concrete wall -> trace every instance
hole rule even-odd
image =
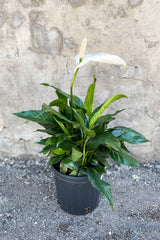
[[[74,58],[77,52],[82,39],[86,37],[88,40],[87,53],[107,52],[121,56],[127,62],[128,68],[126,72],[123,67],[99,64],[90,64],[81,69],[75,84],[74,92],[84,99],[86,93],[86,89],[92,81],[92,74],[97,75],[97,82],[95,100],[95,106],[101,103],[107,98],[115,94],[121,93],[125,94],[130,98],[121,100],[110,105],[110,113],[121,108],[127,108],[127,110],[119,115],[114,124],[125,125],[141,132],[153,142],[134,147],[133,151],[140,161],[149,161],[160,160],[160,78],[160,30],[159,23],[160,1],[142,0],[34,0],[0,0],[0,116],[0,156],[19,156],[23,157],[31,155],[35,157],[40,149],[34,142],[39,140],[42,135],[32,132],[37,129],[37,125],[15,117],[11,114],[22,110],[39,109],[43,102],[49,103],[55,96],[54,90],[40,86],[40,82],[48,82],[68,91],[75,66],[75,62]]]

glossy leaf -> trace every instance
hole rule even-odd
[[[126,151],[122,150],[120,151],[122,152],[118,152],[112,149],[111,150],[109,149],[107,150],[109,157],[110,155],[110,158],[119,163],[124,165],[129,166],[139,167],[139,164],[137,160],[129,155],[128,155]]]
[[[86,112],[84,104],[82,100],[78,97],[74,95],[73,96],[73,108],[78,109],[83,109],[84,112]]]
[[[106,173],[105,168],[101,166],[97,166],[99,167],[96,167],[97,172],[101,174]]]
[[[126,109],[124,109],[116,111],[114,114],[107,114],[100,117],[99,117],[95,123],[96,124],[100,125],[105,123],[106,124],[107,124],[111,121],[115,119],[114,116],[115,116],[119,113],[125,110]]]
[[[66,140],[67,136],[64,134],[60,134],[58,137],[57,143],[57,147],[63,142]]]
[[[75,170],[75,166],[71,157],[69,157],[65,158],[62,162],[63,164],[67,166],[67,168],[74,170]]]
[[[63,158],[62,156],[53,156],[53,158],[52,156],[48,162],[47,167],[51,166],[60,162]]]
[[[66,135],[70,135],[69,131],[68,130],[64,125],[63,123],[59,121],[55,118],[54,117],[55,120],[63,131]]]
[[[134,144],[139,144],[147,142],[149,142],[149,140],[144,137],[141,133],[137,132],[131,128],[128,128],[120,126],[118,127],[116,127],[111,130],[112,134],[117,137],[122,141],[129,142],[127,143]]]
[[[100,165],[99,161],[93,158],[92,159],[90,163],[92,166],[96,166],[96,167],[100,166]]]
[[[67,152],[72,150],[72,148],[74,144],[73,142],[68,139],[66,140],[65,140],[60,144],[59,145],[60,148]]]
[[[44,155],[48,153],[49,152],[56,150],[56,146],[54,145],[48,145],[44,147],[40,152],[41,153],[45,154]]]
[[[54,117],[49,116],[47,113],[43,113],[39,110],[31,110],[27,111],[23,111],[18,113],[15,113],[13,114],[21,118],[31,121],[35,122],[39,124],[44,127],[51,128],[57,126],[57,124],[53,118]]]
[[[78,172],[79,174],[79,170],[77,169],[70,172],[72,173],[68,174],[71,176],[79,176]]]
[[[85,104],[85,109],[87,110],[86,114],[89,116],[92,112],[94,97],[94,93],[96,81],[95,75],[94,77],[94,83],[93,83],[89,86],[85,100],[84,106]]]
[[[108,99],[101,105],[94,110],[89,117],[89,118],[88,121],[89,119],[88,125],[89,123],[89,129],[91,129],[94,124],[100,116],[109,105],[113,102],[119,99],[124,97],[127,98],[127,96],[122,94],[117,94],[119,95],[116,95]]]
[[[74,148],[72,148],[72,155],[71,155],[73,162],[75,162],[82,157],[83,153]]]
[[[91,137],[95,136],[95,132],[94,131],[87,128],[85,124],[85,120],[82,115],[83,115],[83,113],[81,109],[76,110],[78,109],[73,109],[73,111],[75,114],[76,120],[80,123],[81,127],[81,130],[83,127],[86,136],[90,136]]]
[[[41,83],[41,85],[46,86],[48,86],[55,89],[58,96],[59,97],[65,99],[69,98],[71,96],[69,94],[54,86],[47,83]],[[59,94],[61,95],[58,95]]]
[[[78,127],[79,125],[79,124],[70,120],[60,113],[50,107],[46,104],[44,103],[42,106],[42,113],[48,113],[52,115],[52,116],[56,116],[60,119],[65,121],[66,122],[70,123],[71,124],[75,127]]]
[[[46,146],[51,145],[56,147],[57,143],[57,138],[53,136],[54,137],[49,137],[46,142],[46,144],[45,142]]]
[[[56,91],[56,93],[59,99],[64,100],[65,104],[66,103],[68,98],[69,99],[71,100],[71,96],[67,93],[56,87],[52,85],[46,83],[42,83],[41,85],[46,86],[48,86],[55,89]],[[85,111],[83,101],[78,97],[74,95],[73,98],[73,107],[76,108],[83,108]]]
[[[81,172],[86,175],[87,175],[91,183],[98,191],[102,192],[103,196],[108,200],[112,208],[113,208],[113,200],[111,192],[111,189],[109,184],[103,181],[99,178],[99,174],[96,170],[95,168],[84,168],[86,169],[82,169]]]
[[[119,151],[121,145],[120,144],[119,140],[114,136],[110,133],[105,132],[101,134],[98,134],[87,143],[87,150],[95,150],[97,149],[99,145],[104,144],[118,151]]]
[[[93,161],[95,159],[100,162],[109,169],[110,169],[110,166],[106,159],[108,158],[108,154],[101,152],[97,151],[94,155],[93,157]]]
[[[49,103],[49,105],[50,107],[55,106],[59,107],[60,112],[61,111],[65,109],[66,109],[67,103],[67,102],[62,99],[57,99]]]
[[[35,143],[42,145],[46,145],[46,140],[47,142],[48,138],[44,139],[42,139],[38,142]]]
[[[53,128],[39,129],[35,130],[38,132],[41,132],[46,133],[50,135],[55,135],[63,132],[62,131],[59,127],[58,129],[56,125],[56,129],[55,127]]]
[[[53,151],[52,151],[54,154],[61,155],[65,154],[67,151],[66,151],[61,148],[57,148],[59,149],[53,149]]]
[[[121,148],[127,152],[131,154],[132,154],[132,152],[128,150],[129,149],[125,146],[124,142],[121,142]]]

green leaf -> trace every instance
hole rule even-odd
[[[125,110],[126,109],[124,109],[116,111],[114,114],[107,114],[100,117],[99,117],[95,123],[96,124],[100,125],[105,123],[106,124],[107,124],[111,121],[115,119],[114,116],[115,116],[119,113]]]
[[[57,147],[63,142],[66,140],[67,136],[64,134],[60,134],[58,137],[57,143]]]
[[[48,86],[55,89],[56,91],[56,93],[59,99],[63,99],[66,103],[68,98],[69,99],[70,99],[71,102],[71,96],[67,93],[56,87],[52,85],[46,83],[42,83],[41,85],[46,86]],[[83,108],[84,110],[84,105],[82,100],[78,97],[74,95],[73,98],[73,104],[74,108]]]
[[[65,140],[60,144],[59,145],[60,148],[67,152],[72,150],[73,145],[73,141],[71,141],[67,139],[68,140]]]
[[[39,85],[48,86],[55,89],[58,97],[64,99],[64,100],[70,97],[70,95],[58,88],[54,86],[47,83],[42,83]]]
[[[83,117],[83,113],[81,109],[73,109],[73,111],[75,114],[76,120],[80,123],[81,127],[81,130],[84,129],[85,135],[88,136],[92,137],[95,136],[95,132],[92,130],[88,129],[85,125],[85,119]]]
[[[82,157],[83,153],[74,148],[72,148],[72,155],[71,155],[73,162],[75,162]]]
[[[111,167],[110,166],[108,162],[106,161],[108,160],[99,159],[99,163],[100,162],[105,166],[108,168],[109,171]]]
[[[64,121],[69,123],[73,125],[75,127],[79,127],[79,124],[70,120],[60,113],[56,111],[50,107],[46,104],[44,103],[42,106],[42,113],[49,113],[53,118],[53,116],[57,116],[59,119],[64,120]]]
[[[53,117],[49,116],[47,113],[43,113],[39,110],[30,110],[28,111],[24,111],[17,113],[12,114],[15,115],[21,118],[31,121],[35,122],[46,128],[51,128],[57,126],[57,124],[55,120],[54,121]]]
[[[53,135],[58,134],[62,132],[60,128],[57,127],[55,128],[40,129],[37,129],[36,132],[42,132],[46,133],[50,135]]]
[[[109,201],[111,207],[113,208],[113,200],[111,192],[111,189],[109,184],[103,181],[99,178],[99,173],[97,172],[95,168],[84,168],[86,169],[82,169],[81,172],[86,175],[87,175],[90,181],[94,188],[95,187],[98,191],[102,192],[103,196]]]
[[[127,98],[127,96],[122,94],[117,94],[119,95],[116,95],[108,99],[101,105],[94,110],[89,117],[88,121],[89,129],[91,129],[94,124],[100,116],[109,105],[113,102],[119,99],[124,97]]]
[[[67,166],[67,168],[74,170],[75,170],[75,166],[71,157],[68,157],[62,161],[63,164]]]
[[[44,147],[40,152],[41,153],[45,154],[44,155],[48,153],[49,152],[53,151],[57,148],[56,147],[55,145],[48,145]]]
[[[52,156],[48,162],[47,167],[51,166],[58,163],[62,160],[63,160],[63,157],[61,156],[53,156],[53,158]]]
[[[68,169],[66,165],[65,164],[64,165],[62,161],[60,164],[60,172],[64,174],[68,171]]]
[[[144,137],[141,133],[137,132],[131,128],[121,127],[123,126],[120,126],[113,128],[111,131],[114,136],[119,137],[120,141],[124,141],[129,143],[132,144],[139,144],[147,142],[149,142],[149,140]]]
[[[74,95],[73,96],[73,108],[78,109],[83,109],[83,112],[86,112],[83,101],[78,97]]]
[[[121,145],[119,140],[114,136],[111,133],[105,132],[104,133],[98,134],[87,143],[87,150],[93,150],[97,149],[99,145],[104,144],[118,151],[119,151]]]
[[[100,162],[109,169],[110,169],[110,166],[106,159],[108,158],[108,154],[98,151],[96,151],[93,157],[93,159],[95,159]]]
[[[129,166],[139,167],[139,165],[138,161],[134,158],[127,154],[127,152],[122,149],[121,152],[118,152],[112,149],[111,150],[109,149],[107,150],[109,157],[110,155],[110,158],[119,163],[124,165]]]
[[[95,75],[94,77],[94,83],[89,86],[85,100],[84,106],[85,104],[85,109],[87,110],[86,114],[89,116],[91,114],[93,106],[94,97],[94,93],[96,81]]]
[[[56,147],[57,143],[57,138],[53,136],[54,137],[49,137],[46,142],[46,144],[45,142],[46,146],[51,145]]]
[[[99,167],[96,167],[97,172],[101,174],[106,173],[105,168],[101,166],[97,166]]]
[[[57,99],[49,103],[49,105],[50,107],[55,106],[59,107],[60,112],[61,111],[65,109],[67,105],[66,101],[65,101],[62,99]]]
[[[78,173],[78,169],[71,171],[72,172],[68,175],[73,176],[79,176]]]
[[[35,143],[42,145],[46,145],[46,140],[47,142],[48,138],[44,139],[42,139],[38,142]]]
[[[68,151],[61,149],[63,148],[57,148],[59,149],[54,149],[51,151],[55,154],[59,155],[63,155]]]
[[[92,159],[90,163],[92,166],[96,166],[96,167],[100,166],[100,165],[99,161],[93,158]]]
[[[124,143],[125,142],[121,142],[121,148],[127,152],[131,154],[132,154],[132,152],[128,150]]]
[[[59,121],[55,118],[54,117],[55,120],[63,131],[66,135],[70,135],[69,131],[68,130],[64,125],[63,123]]]

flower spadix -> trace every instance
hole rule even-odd
[[[111,64],[118,65],[123,65],[126,69],[126,62],[120,57],[119,56],[106,53],[100,53],[96,54],[88,54],[83,56],[82,60],[78,65],[75,70],[75,71],[79,68],[80,68],[85,65],[89,62],[98,62]]]
[[[82,41],[79,53],[79,59],[83,59],[82,58],[84,55],[86,48],[87,44],[87,40],[85,37]]]

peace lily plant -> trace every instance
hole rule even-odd
[[[103,196],[108,200],[113,209],[113,200],[110,185],[106,182],[102,180],[100,176],[110,168],[110,164],[106,159],[110,158],[117,163],[129,166],[139,167],[137,160],[131,155],[124,143],[137,144],[144,143],[148,141],[143,135],[133,130],[133,129],[122,126],[109,127],[109,123],[115,119],[116,115],[125,109],[119,110],[111,114],[108,113],[104,115],[103,112],[108,108],[110,104],[121,98],[127,98],[127,96],[123,94],[118,94],[109,98],[93,110],[94,93],[96,82],[96,77],[93,75],[93,83],[89,86],[84,103],[78,96],[73,95],[73,86],[79,69],[91,61],[119,65],[123,65],[126,69],[126,62],[121,58],[114,55],[103,53],[92,55],[84,55],[87,43],[87,39],[84,39],[81,45],[78,60],[79,62],[75,70],[70,89],[70,94],[67,93],[56,87],[43,82],[41,85],[50,87],[56,90],[57,98],[49,103],[50,104],[43,103],[41,110],[32,110],[14,113],[18,117],[26,119],[30,121],[36,122],[44,128],[36,131],[46,133],[50,136],[39,141],[38,143],[44,146],[41,152],[49,157],[48,166],[55,166],[62,174],[73,176],[77,176],[87,175],[91,183],[98,191],[102,192]],[[53,108],[58,106],[58,111]]]

